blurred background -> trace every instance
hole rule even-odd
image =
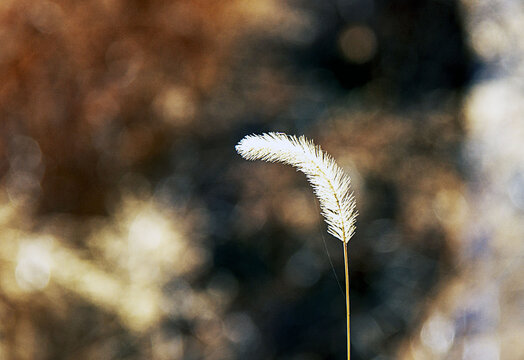
[[[310,360],[345,359],[345,302],[339,284],[344,278],[341,242],[326,234],[316,200],[303,175],[283,165],[244,162],[234,151],[235,144],[246,134],[276,131],[308,136],[330,153],[351,176],[359,210],[356,233],[350,244],[353,359],[442,359],[485,360],[524,359],[524,121],[524,6],[520,0],[257,0],[173,0],[1,0],[0,11],[0,359],[269,359]]]

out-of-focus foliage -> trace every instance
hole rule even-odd
[[[428,303],[425,318],[419,327],[420,336],[414,336],[401,347],[401,357],[408,359],[517,359],[524,357],[524,306],[524,287],[522,281],[524,270],[523,222],[524,196],[523,158],[524,128],[523,84],[524,42],[521,35],[524,30],[524,9],[518,1],[463,1],[462,3],[469,44],[481,63],[464,103],[466,136],[464,146],[469,176],[466,209],[467,220],[460,228],[460,242],[454,245],[456,276],[441,283],[434,299]]]
[[[522,355],[522,207],[522,88],[517,76],[522,70],[522,9],[512,1],[487,2],[426,0],[241,1],[3,0],[0,11],[0,359],[339,359],[345,355],[344,299],[331,268],[343,275],[340,242],[326,235],[317,204],[304,179],[283,166],[243,162],[233,148],[245,134],[274,131],[308,135],[329,152],[352,177],[359,213],[356,233],[350,244],[353,354],[355,359],[520,359]]]
[[[5,184],[11,197],[23,193],[38,204],[40,211],[60,211],[84,214],[104,214],[108,191],[115,188],[126,171],[147,168],[158,157],[167,151],[174,141],[193,131],[196,112],[201,100],[217,80],[218,72],[235,32],[243,27],[234,28],[232,24],[242,19],[243,12],[233,0],[217,4],[195,1],[187,2],[95,0],[80,2],[65,1],[3,1],[0,14],[2,51],[0,62],[0,115],[2,119],[1,146],[4,167],[0,170],[9,174]]]
[[[222,330],[225,313],[238,284],[227,271],[210,271],[212,252],[201,243],[208,229],[207,212],[199,199],[192,199],[187,164],[170,165],[170,154],[179,142],[186,152],[180,162],[197,164],[186,141],[205,133],[198,128],[209,127],[208,119],[198,119],[198,109],[226,72],[232,41],[245,29],[257,28],[272,5],[260,3],[260,12],[235,1],[208,2],[120,1],[3,1],[0,5],[0,130],[1,256],[0,355],[1,359],[116,358],[232,358],[230,341]],[[206,275],[204,286],[192,287],[203,271]]]

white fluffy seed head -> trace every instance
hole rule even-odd
[[[270,162],[279,162],[293,166],[305,174],[319,201],[322,214],[328,226],[328,232],[343,242],[348,242],[354,232],[357,213],[355,207],[355,200],[350,188],[350,178],[335,162],[333,158],[310,140],[303,136],[297,137],[284,134],[271,132],[260,135],[248,135],[241,140],[236,147],[236,151],[244,158],[248,160],[262,160]]]

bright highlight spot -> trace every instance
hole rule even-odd
[[[145,212],[138,215],[131,224],[129,232],[129,239],[131,243],[143,250],[153,250],[157,248],[166,241],[170,233],[169,225],[165,219],[152,212]]]
[[[49,252],[45,244],[40,242],[36,243],[30,242],[32,243],[21,243],[18,255],[18,262],[15,271],[16,282],[20,288],[26,291],[31,291],[42,290],[48,285],[51,274],[51,261]]]
[[[455,335],[455,330],[452,322],[447,319],[443,316],[439,314],[436,314],[427,320],[422,329],[421,334],[421,339],[425,346],[431,349],[432,352],[438,354],[445,354],[451,347],[453,343]]]
[[[493,338],[485,337],[487,338],[481,337],[466,340],[464,344],[463,360],[500,360],[500,348],[498,343]]]

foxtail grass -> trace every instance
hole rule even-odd
[[[335,237],[342,241],[344,256],[345,273],[347,336],[347,358],[350,360],[350,305],[348,259],[348,244],[355,231],[355,222],[357,214],[354,197],[350,187],[351,183],[350,178],[336,163],[332,157],[311,141],[303,136],[297,137],[284,134],[271,132],[260,135],[248,135],[241,140],[236,147],[236,151],[244,158],[248,160],[261,160],[269,162],[277,162],[290,165],[305,174],[319,201],[322,215],[328,226],[328,232]]]

